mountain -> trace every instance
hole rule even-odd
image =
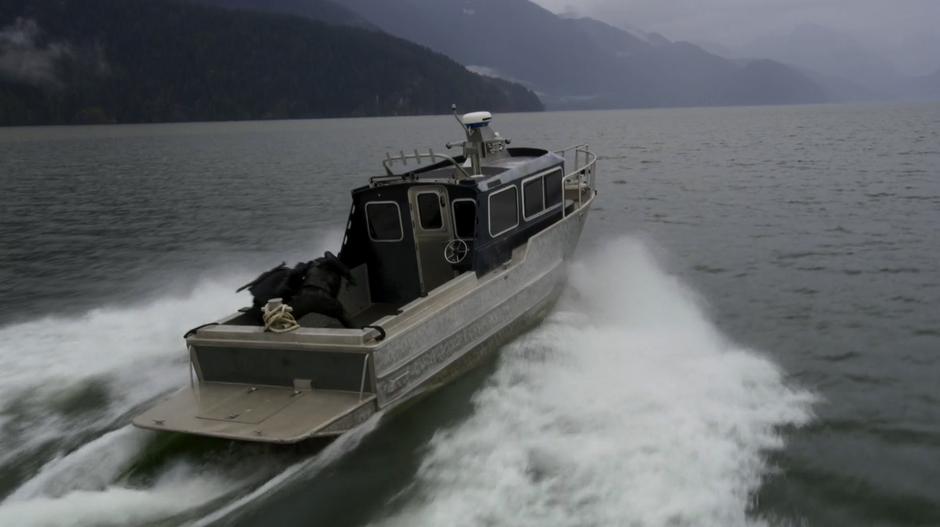
[[[831,100],[853,101],[902,100],[940,100],[940,72],[924,76],[914,76],[902,73],[893,63],[882,56],[879,49],[871,49],[849,36],[829,28],[813,24],[801,24],[788,33],[776,35],[765,35],[730,53],[737,57],[764,56],[778,60],[798,69],[825,89]]]
[[[190,0],[192,3],[232,9],[273,12],[304,17],[329,24],[356,27],[368,29],[376,29],[376,27],[365,19],[354,12],[340,5],[329,0],[267,0],[263,1],[255,0]]]
[[[645,36],[622,30],[594,19],[559,16],[527,0],[346,0],[342,4],[388,33],[420,43],[447,55],[475,70],[519,81],[536,90],[549,105],[558,108],[589,108],[825,102],[827,96],[819,85],[802,73],[785,65],[768,61],[731,61],[684,42],[672,42],[660,36]]]
[[[829,88],[846,98],[890,98],[897,95],[906,81],[893,63],[849,36],[832,29],[814,24],[801,24],[788,33],[776,35],[765,35],[755,39],[737,51],[737,55],[743,57],[765,57],[811,71],[830,78]],[[849,90],[842,93],[841,89]]]
[[[498,111],[540,110],[542,106],[536,95],[522,86],[475,74],[443,55],[384,33],[353,27],[332,25],[295,16],[232,10],[164,0],[0,0],[0,125],[101,122],[139,122],[355,116],[445,113],[453,102],[465,108],[483,107]]]
[[[792,65],[791,66],[798,69],[824,89],[831,101],[854,102],[867,102],[883,100],[887,97],[884,92],[874,89],[855,81],[850,80],[836,75],[820,73],[814,70]]]

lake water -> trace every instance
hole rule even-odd
[[[599,153],[599,198],[588,222],[565,297],[544,324],[505,347],[493,361],[400,414],[368,425],[326,448],[285,449],[178,438],[129,428],[128,419],[156,397],[188,382],[182,332],[247,303],[234,289],[275,263],[308,259],[339,244],[351,188],[378,171],[385,151],[434,147],[461,134],[450,117],[50,128],[0,129],[0,525],[440,525],[535,526],[940,525],[940,105],[844,106],[686,109],[497,115],[494,126],[517,145],[561,147],[587,142]]]

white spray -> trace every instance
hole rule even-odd
[[[781,371],[764,356],[741,348],[723,337],[703,314],[692,293],[675,278],[662,272],[643,243],[622,239],[571,269],[571,297],[538,329],[505,349],[494,378],[474,397],[475,411],[467,421],[433,436],[413,491],[405,492],[389,525],[514,526],[738,526],[764,523],[748,513],[749,501],[766,471],[763,453],[783,447],[779,426],[808,422],[812,395],[785,385]]]
[[[62,449],[0,503],[0,525],[125,525],[159,520],[248,492],[280,472],[277,463],[258,455],[246,454],[230,466],[197,467],[179,461],[160,471],[152,484],[136,489],[120,480],[155,434],[127,426],[128,415],[152,398],[188,383],[187,357],[181,334],[191,327],[223,316],[251,300],[236,297],[234,289],[262,269],[228,274],[200,284],[187,295],[162,298],[135,305],[101,307],[78,316],[52,316],[0,328],[0,441],[5,446],[0,455],[0,464],[35,455],[36,445],[53,444]],[[71,414],[58,410],[62,402],[81,397],[88,386],[104,396],[98,406]],[[319,246],[338,247],[339,232],[327,232]],[[312,258],[322,253],[322,249],[290,256],[297,259]],[[89,442],[69,448],[71,437],[89,437]],[[245,466],[258,468],[249,477]]]

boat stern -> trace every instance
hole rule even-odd
[[[255,386],[219,383],[199,383],[182,389],[166,398],[134,419],[133,423],[136,427],[158,431],[177,432],[235,440],[287,444],[296,443],[310,438],[336,436],[363,422],[377,410],[374,394],[331,390],[299,389],[285,387]]]

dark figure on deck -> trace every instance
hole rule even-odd
[[[237,291],[248,289],[253,297],[253,305],[247,313],[260,324],[263,324],[262,311],[268,301],[274,298],[279,298],[292,307],[294,318],[304,326],[323,327],[337,327],[336,321],[344,327],[351,327],[351,323],[341,303],[337,300],[343,277],[349,282],[354,283],[349,269],[332,253],[328,252],[323,256],[312,261],[298,263],[294,268],[288,268],[284,263],[264,273]],[[310,314],[318,314],[323,316],[312,315],[305,321],[300,320]]]
[[[354,283],[352,276],[348,268],[335,256],[328,251],[324,256],[310,262],[301,288],[288,303],[293,309],[294,318],[299,321],[308,314],[315,313],[337,320],[345,327],[353,327],[344,308],[337,298],[344,277],[348,282]],[[320,321],[314,325],[320,327],[329,327]]]
[[[251,309],[247,313],[260,324],[263,324],[262,315],[262,310],[269,300],[280,297],[285,303],[289,303],[295,293],[302,287],[310,262],[296,264],[295,268],[290,268],[284,263],[263,273],[254,280],[238,289],[237,293],[248,289],[254,299]]]

